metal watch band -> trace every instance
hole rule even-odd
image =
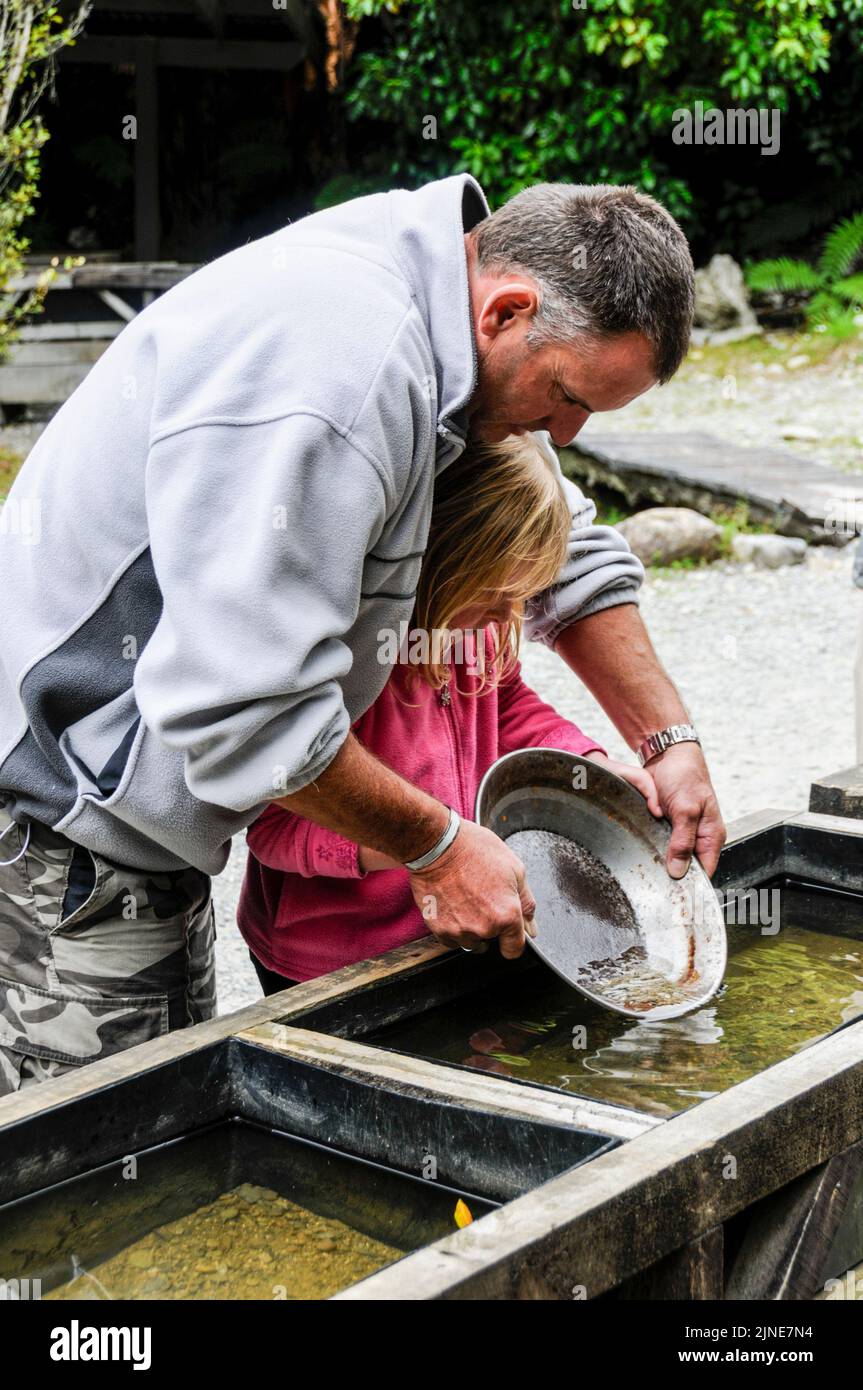
[[[427,868],[443,855],[455,839],[461,822],[459,815],[453,808],[449,808],[449,821],[443,834],[435,845],[423,855],[411,861],[405,862],[405,867],[412,872]]]
[[[639,762],[643,767],[652,758],[662,752],[668,747],[681,742],[692,741],[700,744],[701,741],[695,729],[690,723],[672,725],[651,735],[641,743],[636,754]]]

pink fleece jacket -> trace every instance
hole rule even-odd
[[[406,869],[363,872],[358,865],[358,846],[338,834],[271,804],[246,833],[250,852],[238,910],[238,927],[252,951],[267,968],[298,982],[380,954],[428,933],[427,925],[413,899]],[[520,665],[494,689],[472,696],[481,679],[464,665],[454,665],[449,704],[423,681],[405,682],[407,667],[398,665],[377,701],[352,727],[357,738],[391,768],[470,819],[481,777],[498,757],[513,750],[538,746],[555,747],[578,754],[604,749],[545,703],[521,680]]]

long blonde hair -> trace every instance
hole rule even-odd
[[[419,580],[413,623],[416,629],[431,632],[450,629],[454,617],[497,596],[512,600],[513,612],[509,624],[495,626],[493,659],[476,693],[497,683],[513,667],[518,655],[525,601],[554,582],[565,560],[572,515],[555,473],[532,436],[525,435],[511,437],[497,444],[470,444],[459,459],[441,473],[436,482],[430,533]],[[436,690],[449,679],[448,666],[433,657],[416,671]]]

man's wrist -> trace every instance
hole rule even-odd
[[[695,743],[700,746],[701,740],[694,726],[688,722],[681,722],[668,725],[651,733],[642,740],[635,749],[637,759],[642,767],[646,766],[670,748],[683,743]]]
[[[447,823],[442,833],[432,845],[421,855],[405,862],[405,867],[411,872],[420,872],[429,868],[440,859],[449,848],[455,839],[461,823],[458,813],[452,808],[448,808]]]

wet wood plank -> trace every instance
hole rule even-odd
[[[848,817],[863,820],[863,764],[860,764],[820,778],[812,782],[810,791],[809,808],[811,812]]]
[[[429,938],[407,944],[381,957],[361,962],[260,1000],[242,1009],[144,1043],[66,1074],[54,1080],[26,1087],[23,1091],[0,1099],[0,1128],[53,1105],[59,1105],[212,1044],[261,1023],[303,1012],[336,997],[349,996],[370,988],[380,980],[413,970],[426,961],[447,953],[447,948]]]
[[[618,1296],[621,1300],[682,1301],[723,1299],[724,1295],[723,1261],[724,1253],[724,1228],[719,1226],[667,1256],[620,1286]]]
[[[856,1144],[764,1201],[755,1212],[729,1275],[727,1293],[728,1299],[790,1301],[812,1299],[824,1283],[826,1262],[856,1180],[863,1169],[863,1144]]]
[[[587,1129],[626,1141],[665,1122],[661,1118],[562,1092],[512,1082],[503,1077],[492,1077],[480,1071],[459,1070],[440,1063],[277,1023],[264,1023],[235,1034],[242,1040],[349,1075],[398,1085],[451,1099],[470,1107]]]

